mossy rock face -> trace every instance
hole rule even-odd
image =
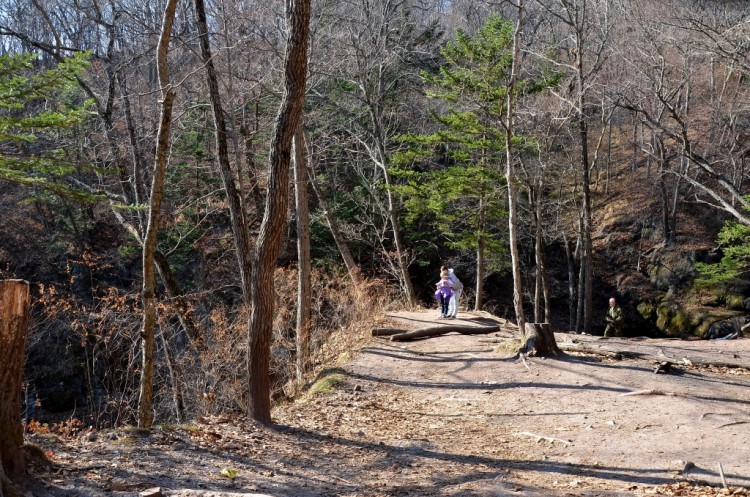
[[[745,304],[746,300],[742,294],[732,293],[728,293],[725,298],[725,304],[729,309],[736,310],[746,310]]]
[[[694,329],[694,335],[700,338],[706,338],[709,330],[712,324],[711,320],[705,320],[697,325]]]
[[[667,334],[671,336],[684,338],[690,336],[692,333],[692,328],[689,315],[679,308],[674,311],[671,320],[670,320],[666,329]]]
[[[656,320],[655,324],[658,329],[663,332],[667,330],[672,316],[671,307],[668,303],[661,303],[656,309]]]
[[[636,307],[638,312],[645,320],[650,321],[654,321],[657,315],[655,306],[649,302],[640,302]]]
[[[663,302],[656,308],[656,327],[663,333],[672,337],[689,337],[692,333],[691,319],[688,313],[679,307],[673,304],[667,302]]]
[[[711,285],[694,288],[694,292],[701,304],[716,307],[725,307],[733,310],[750,311],[750,281],[738,279],[734,279],[729,281]]]
[[[637,305],[638,312],[646,320],[654,324],[659,332],[671,337],[684,338],[696,337],[703,338],[708,338],[711,334],[715,335],[720,334],[716,327],[716,323],[732,319],[736,319],[745,312],[729,310],[725,308],[717,308],[706,306],[685,308],[669,300],[665,300],[656,307],[646,302]]]

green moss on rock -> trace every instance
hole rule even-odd
[[[655,319],[656,315],[656,310],[653,304],[649,302],[640,302],[636,307],[639,314],[646,320],[651,321]]]

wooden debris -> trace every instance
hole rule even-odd
[[[558,343],[558,347],[565,352],[576,352],[602,356],[619,361],[626,357],[629,358],[638,358],[642,356],[640,353],[627,351],[615,351],[609,350],[599,347],[595,348],[579,343],[569,343],[564,342]]]
[[[495,332],[499,330],[499,326],[494,325],[490,326],[462,325],[439,325],[426,327],[391,335],[390,341],[407,341],[416,338],[421,338],[441,335],[453,332],[469,335],[472,334],[485,334]]]
[[[645,395],[655,395],[674,396],[678,395],[673,392],[665,392],[660,390],[654,389],[645,389],[647,390],[642,390],[624,393],[619,395],[622,397],[636,396]]]
[[[535,438],[537,443],[541,442],[543,440],[552,443],[557,442],[561,442],[566,446],[572,443],[571,441],[547,436],[540,435],[529,432],[519,432],[515,435],[523,436],[527,436],[533,438]]]
[[[703,414],[702,414],[699,419],[703,419],[709,416],[731,416],[735,414],[733,413],[728,413],[730,412],[723,413],[711,412],[707,412]]]
[[[668,361],[663,361],[658,363],[654,371],[654,374],[668,374],[672,372],[671,369],[672,364]]]
[[[718,465],[719,473],[723,487],[724,489],[728,489],[728,487],[723,470],[722,464],[719,461]]]
[[[716,427],[717,429],[726,427],[731,426],[743,424],[750,424],[750,421],[735,421],[737,422],[732,422],[721,425]]]

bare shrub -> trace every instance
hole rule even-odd
[[[137,293],[122,293],[112,287],[94,296],[92,306],[84,307],[72,299],[64,299],[50,287],[42,289],[37,316],[30,339],[31,352],[56,357],[59,365],[63,355],[80,368],[76,374],[80,379],[76,394],[76,416],[95,428],[124,425],[136,421],[140,367],[140,301]],[[176,418],[175,391],[180,393],[186,417],[245,411],[247,398],[248,310],[242,305],[230,305],[201,294],[183,299],[201,331],[201,343],[191,343],[180,327],[172,301],[160,301],[157,316],[157,338],[164,333],[164,340],[157,339],[154,396],[155,418],[157,422],[170,422]],[[363,281],[355,285],[345,271],[315,270],[313,274],[310,352],[307,382],[323,367],[329,365],[359,347],[368,336],[371,323],[399,298],[385,282],[375,280]],[[276,273],[276,302],[271,360],[272,394],[276,400],[295,395],[304,385],[296,385],[296,347],[297,269],[279,268]],[[54,355],[49,350],[50,339],[59,335],[67,344],[60,343]],[[35,376],[26,379],[33,390]]]
[[[217,305],[210,312],[204,323],[203,336],[205,341],[194,354],[186,354],[181,361],[183,372],[187,376],[186,387],[186,410],[197,415],[215,414],[225,412],[241,412],[246,407],[247,383],[247,371],[246,364],[248,340],[247,329],[249,318],[247,310],[244,306],[232,309],[224,305]]]
[[[384,282],[370,280],[355,286],[345,272],[333,273],[317,270],[313,272],[310,364],[307,380],[311,379],[319,368],[356,349],[369,335],[370,324],[395,297]],[[193,380],[186,382],[191,390],[192,411],[199,415],[244,411],[247,397],[246,364],[247,342],[247,312],[220,306],[213,309],[203,331],[207,343],[200,349],[198,361],[184,361],[183,366]],[[278,401],[297,392],[300,386],[295,384],[296,372],[296,317],[297,273],[295,269],[280,268],[275,274],[276,300],[271,361],[272,396]]]

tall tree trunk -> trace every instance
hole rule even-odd
[[[387,171],[384,174],[386,185],[386,193],[388,200],[388,207],[390,219],[394,232],[394,240],[401,276],[401,283],[405,295],[408,308],[413,308],[416,302],[416,296],[409,272],[409,265],[407,253],[403,239],[403,235],[398,217],[394,195],[391,188],[390,175]]]
[[[298,383],[302,382],[307,366],[309,355],[311,308],[311,257],[309,221],[309,211],[307,187],[308,177],[303,124],[301,118],[294,137],[294,177],[296,213],[298,269],[298,286],[296,332],[296,348],[297,352],[296,371]]]
[[[123,70],[117,72],[117,79],[119,84],[125,118],[127,126],[131,150],[133,172],[131,178],[131,187],[134,197],[134,201],[136,205],[144,205],[147,201],[143,173],[145,169],[145,161],[141,152],[137,136],[138,135],[132,113],[130,102],[130,97],[127,85],[127,80]],[[143,218],[143,211],[139,209],[137,212],[141,227],[147,222]]]
[[[583,299],[583,332],[591,333],[592,322],[593,288],[592,233],[592,221],[590,183],[590,170],[588,150],[588,126],[586,112],[586,97],[585,78],[583,64],[583,39],[579,38],[577,42],[576,62],[577,70],[577,92],[578,96],[577,109],[577,114],[579,129],[579,140],[582,177],[583,210],[582,215],[582,227],[583,255],[581,262],[583,267],[582,274],[585,278],[583,295],[578,296]]]
[[[535,236],[535,264],[536,268],[535,275],[534,308],[534,321],[539,324],[550,317],[548,316],[542,317],[542,300],[544,272],[544,268],[541,217],[541,211],[540,198],[541,186],[537,189],[531,189],[530,195],[530,199],[534,208]]]
[[[682,175],[685,168],[685,163],[689,164],[684,155],[680,155],[679,168],[680,173],[674,180],[674,185],[672,191],[670,214],[670,226],[671,242],[676,241],[677,221],[677,217],[680,194],[680,187],[683,176]]]
[[[567,264],[568,274],[568,300],[569,330],[576,330],[577,332],[575,321],[575,308],[576,294],[574,257],[570,248],[570,244],[565,234],[563,234],[563,240]]]
[[[610,114],[607,124],[608,128],[608,134],[606,170],[605,194],[609,194],[609,185],[611,173],[612,153],[612,138],[613,118],[616,107],[613,107]]]
[[[517,215],[517,189],[515,176],[514,159],[512,148],[512,139],[514,135],[514,120],[515,88],[517,80],[520,62],[520,39],[524,7],[524,1],[520,0],[517,6],[518,17],[513,36],[512,61],[510,77],[507,88],[505,135],[506,157],[507,166],[506,173],[508,188],[508,197],[509,239],[514,287],[513,294],[514,309],[516,314],[517,324],[522,333],[525,333],[525,319],[523,307],[523,286],[521,274],[521,266],[517,235],[518,224]]]
[[[175,92],[171,85],[167,58],[177,0],[169,0],[165,7],[162,28],[157,51],[157,66],[162,96],[161,118],[157,135],[156,156],[151,188],[148,221],[143,247],[143,274],[142,303],[144,312],[141,333],[141,345],[142,365],[140,385],[138,422],[139,428],[150,428],[153,421],[154,332],[156,317],[155,256],[160,220],[160,213],[166,169],[170,147],[171,118]]]
[[[668,244],[671,242],[670,225],[669,191],[667,186],[668,162],[668,155],[661,140],[655,139],[655,144],[659,154],[659,181],[658,181],[660,196],[661,217],[662,225],[662,234],[664,243]]]
[[[201,56],[206,69],[206,74],[215,128],[215,136],[219,166],[223,185],[226,195],[239,270],[240,282],[245,303],[249,306],[251,291],[251,247],[249,227],[242,199],[242,194],[235,185],[235,176],[230,163],[228,148],[228,134],[219,90],[218,79],[211,51],[204,0],[194,0],[195,5],[198,33],[201,49]]]
[[[26,339],[29,325],[29,317],[30,295],[28,282],[20,280],[0,280],[0,400],[0,471],[0,477],[3,473],[11,478],[23,475],[26,469],[23,449],[23,429],[21,419],[21,398]]]
[[[551,323],[552,317],[552,303],[547,274],[547,259],[544,241],[542,238],[541,255],[540,259],[542,276],[541,280],[542,284],[542,290],[544,302],[544,322]]]
[[[577,250],[579,265],[577,292],[576,322],[575,329],[577,332],[581,332],[583,327],[583,309],[584,305],[585,283],[586,274],[585,267],[585,252],[583,238],[583,222],[579,213],[579,233],[577,243]]]
[[[271,164],[265,210],[254,257],[252,275],[251,310],[249,337],[248,370],[250,384],[248,412],[254,420],[270,424],[270,352],[274,307],[274,275],[285,226],[288,206],[289,168],[293,137],[298,128],[304,99],[307,73],[307,48],[310,13],[310,0],[288,0],[286,4],[287,42],[285,66],[284,92],[272,140],[270,159]]]

